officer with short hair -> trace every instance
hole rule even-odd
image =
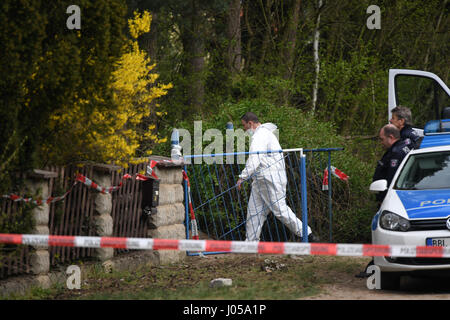
[[[380,129],[379,136],[380,141],[386,151],[381,160],[379,160],[373,176],[373,181],[386,179],[389,187],[399,166],[405,157],[410,151],[410,149],[405,141],[401,139],[400,130],[393,124],[388,124]],[[374,263],[372,259],[363,271],[355,276],[361,278],[369,277],[371,274],[367,272],[367,268]],[[376,200],[381,204],[387,192],[387,191],[376,193]]]
[[[381,160],[379,160],[373,176],[373,181],[384,179],[387,180],[389,186],[401,162],[410,151],[410,149],[405,141],[401,140],[399,128],[392,124],[388,124],[380,129],[379,136],[380,141],[386,151]],[[376,199],[381,203],[386,193],[386,191],[377,194]]]
[[[409,149],[414,149],[418,147],[420,139],[420,137],[417,133],[412,127],[412,119],[411,110],[404,106],[397,106],[391,110],[392,118],[388,121],[394,125],[400,130],[400,134],[401,140],[404,140]]]

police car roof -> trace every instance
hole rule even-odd
[[[448,140],[442,139],[444,137],[436,138],[439,136],[425,136],[420,145],[418,149],[415,149],[410,152],[411,153],[433,152],[446,151],[450,150],[450,134],[446,135]],[[431,137],[436,137],[434,138],[429,138]],[[418,152],[413,152],[416,151]]]
[[[434,147],[441,146],[449,146],[450,148],[450,133],[445,133],[447,134],[425,135],[420,145],[419,149]]]
[[[420,149],[433,147],[440,146],[450,146],[450,119],[443,119],[441,120],[433,120],[426,123],[424,130],[424,137],[420,145]]]

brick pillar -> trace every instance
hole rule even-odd
[[[37,285],[43,288],[47,288],[50,287],[50,280],[48,274],[50,270],[50,259],[48,246],[32,246],[35,250],[31,253],[30,258],[31,272],[36,276],[35,280]],[[37,196],[43,199],[48,198],[51,194],[51,190],[49,190],[49,179],[57,177],[58,173],[35,169],[31,173],[27,175],[27,186],[34,198]],[[32,213],[35,224],[32,233],[36,234],[49,235],[49,230],[48,224],[49,222],[49,205],[45,203],[32,209]]]

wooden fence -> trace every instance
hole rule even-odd
[[[81,183],[75,184],[76,173],[80,173],[94,181],[94,165],[85,165],[81,167],[77,166],[57,167],[48,167],[44,169],[57,173],[57,177],[48,179],[48,194],[54,197],[64,194],[67,190],[71,190],[64,200],[49,204],[49,219],[48,224],[49,234],[62,235],[95,236],[96,232],[94,205],[96,191]],[[121,188],[111,193],[112,199],[113,236],[122,237],[147,237],[147,224],[140,205],[142,200],[141,187],[142,182],[134,179],[124,180]],[[0,245],[0,280],[11,276],[31,273],[30,260],[30,254],[34,249],[29,246]],[[94,257],[95,249],[89,248],[49,247],[50,265],[52,267]],[[3,224],[12,225],[23,219],[21,208],[26,204],[22,202],[14,202],[8,199],[1,199],[0,205]],[[113,186],[117,186],[122,180],[123,175],[127,173],[134,175],[138,173],[144,173],[147,163],[143,163],[135,165],[129,165],[128,168],[110,172]],[[127,250],[115,249],[114,254],[119,254]],[[0,231],[4,227],[0,223]]]
[[[0,244],[0,279],[2,279],[13,275],[30,273],[31,270],[30,265],[30,252],[31,248],[28,246],[4,245]],[[23,210],[24,205],[23,203],[15,202],[3,199],[5,200],[1,200],[0,212],[2,215],[2,223],[0,224],[0,228],[13,225],[24,218],[22,208]]]

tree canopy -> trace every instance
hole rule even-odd
[[[448,12],[450,3],[446,0],[434,0],[423,2],[402,0],[394,1],[377,1],[376,5],[380,8],[380,29],[369,29],[366,22],[372,15],[366,11],[374,3],[370,1],[283,0],[185,1],[165,1],[135,0],[129,2],[129,6],[149,9],[154,15],[153,26],[157,32],[150,35],[143,44],[156,60],[163,79],[168,80],[174,84],[174,89],[169,93],[164,105],[169,114],[165,123],[174,126],[179,119],[207,116],[216,112],[224,102],[238,102],[243,99],[264,97],[277,105],[284,105],[308,112],[313,111],[320,120],[331,121],[338,126],[338,131],[344,134],[374,134],[387,119],[387,77],[389,68],[419,69],[436,73],[446,82],[449,77],[449,21]],[[317,104],[313,95],[316,73],[318,82]]]
[[[133,12],[129,16],[126,2],[119,0],[96,1],[86,0],[79,1],[81,24],[80,29],[70,29],[67,24],[70,15],[65,11],[72,4],[68,1],[50,1],[32,0],[19,2],[6,0],[0,3],[0,59],[3,76],[0,80],[0,179],[1,189],[9,191],[15,172],[57,164],[62,165],[86,161],[126,163],[134,157],[150,152],[154,144],[164,142],[155,130],[154,119],[163,115],[155,99],[166,94],[171,84],[157,84],[158,74],[153,71],[155,66],[146,52],[140,49],[137,43],[139,36],[150,31],[151,15],[147,12]]]

